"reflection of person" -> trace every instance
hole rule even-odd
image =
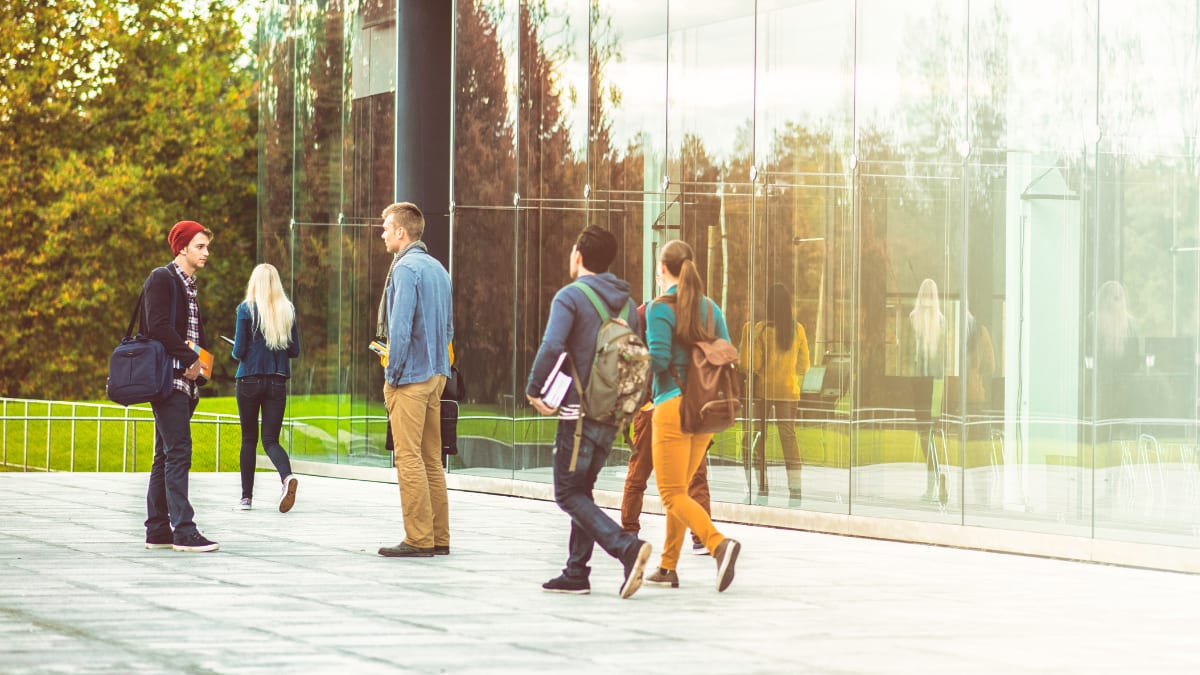
[[[201,366],[197,352],[187,345],[187,340],[203,348],[206,344],[197,297],[196,272],[206,265],[212,232],[195,221],[180,221],[171,230],[167,238],[175,258],[173,262],[152,271],[144,285],[143,323],[147,328],[149,338],[159,341],[174,361],[176,370],[172,393],[164,400],[151,404],[155,421],[155,446],[147,496],[146,549],[172,548],[177,551],[198,552],[216,551],[220,546],[201,534],[193,520],[194,512],[188,497],[188,476],[192,455],[191,418],[198,402],[199,392],[197,381]]]
[[[996,367],[993,342],[987,326],[977,321],[974,315],[968,312],[967,317],[968,326],[967,331],[966,392],[967,412],[978,412],[989,406],[991,386]]]
[[[801,455],[797,442],[794,417],[800,398],[800,382],[810,365],[808,341],[803,326],[794,320],[791,296],[786,286],[776,282],[768,291],[768,319],[755,324],[752,369],[756,376],[762,379],[761,424],[753,451],[757,468],[759,497],[765,497],[769,491],[765,453],[767,420],[775,418],[783,452],[790,498],[795,503],[801,498]]]
[[[622,529],[637,536],[640,530],[640,516],[649,477],[653,470],[652,447],[652,429],[653,403],[648,401],[634,416],[631,427],[631,441],[632,447],[622,499]],[[688,494],[711,516],[710,495],[707,478],[707,463],[701,461],[688,486]],[[693,552],[698,555],[708,555],[708,550],[693,532]],[[646,303],[637,308],[644,328]]]
[[[555,294],[542,343],[533,362],[526,388],[527,399],[543,416],[556,412],[540,399],[541,389],[560,355],[567,352],[579,381],[570,387],[560,406],[553,465],[555,501],[571,519],[567,564],[560,575],[542,584],[544,591],[587,595],[590,591],[590,561],[595,543],[623,564],[625,576],[618,595],[628,599],[640,588],[645,564],[651,553],[651,545],[624,530],[594,502],[593,491],[595,483],[610,454],[618,428],[582,415],[580,392],[586,390],[597,346],[597,335],[604,320],[590,296],[606,306],[612,316],[619,316],[627,308],[629,328],[640,333],[640,324],[629,295],[629,284],[607,271],[618,251],[614,234],[597,226],[588,226],[577,238],[568,258],[571,277],[588,288],[584,290],[572,282]]]
[[[288,512],[294,504],[298,480],[292,473],[289,458],[279,441],[286,404],[287,381],[290,377],[290,360],[300,355],[300,342],[294,307],[284,292],[278,272],[273,265],[264,263],[254,268],[248,282],[245,299],[237,308],[233,357],[239,361],[236,377],[236,396],[241,426],[240,468],[242,492],[239,509],[250,510],[253,496],[256,451],[259,440],[259,416],[262,418],[261,437],[263,449],[279,473],[282,485],[278,506],[280,512]]]
[[[383,230],[381,237],[394,257],[389,270],[379,314],[380,326],[386,326],[388,357],[384,375],[384,399],[392,430],[405,533],[405,539],[396,546],[380,548],[378,554],[390,557],[424,557],[449,553],[449,528],[448,499],[441,459],[441,414],[440,397],[450,372],[448,346],[453,338],[451,282],[448,272],[429,252],[421,238],[426,224],[419,208],[410,202],[392,204],[383,211]]]
[[[908,318],[912,329],[914,349],[913,360],[913,372],[915,377],[913,389],[913,410],[917,423],[921,445],[925,453],[927,469],[927,484],[922,499],[931,500],[938,497],[936,451],[931,437],[933,424],[931,413],[934,380],[943,377],[943,357],[946,321],[941,309],[937,286],[934,280],[927,278],[920,285],[914,307]]]
[[[1090,354],[1094,348],[1093,368],[1095,372],[1097,396],[1097,415],[1100,420],[1128,417],[1129,402],[1125,392],[1130,388],[1125,380],[1129,373],[1137,372],[1140,365],[1140,358],[1136,323],[1128,309],[1125,290],[1119,281],[1111,280],[1101,286],[1098,293],[1097,308],[1088,322],[1088,331],[1095,330],[1095,340],[1088,336],[1086,348]]]
[[[687,486],[705,456],[712,434],[692,434],[683,431],[680,423],[681,385],[686,385],[691,348],[695,343],[720,338],[728,340],[730,335],[718,305],[704,295],[703,283],[695,265],[693,249],[683,241],[673,239],[662,248],[658,262],[662,294],[647,309],[647,340],[651,358],[654,403],[652,452],[660,495],[667,515],[667,531],[660,565],[652,580],[659,583],[677,583],[676,569],[686,527],[698,535],[717,562],[717,591],[724,591],[734,579],[734,566],[740,550],[740,543],[721,534],[702,507],[687,494]]]

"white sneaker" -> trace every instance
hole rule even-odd
[[[251,510],[252,507],[251,504],[252,503],[250,498],[242,498],[239,503],[237,507],[238,510]]]
[[[289,475],[284,479],[278,508],[281,513],[286,513],[291,510],[294,505],[298,481],[295,475]]]

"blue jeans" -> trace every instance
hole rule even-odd
[[[595,504],[593,496],[594,484],[610,453],[617,430],[614,426],[605,425],[585,419],[575,472],[569,471],[577,422],[573,420],[560,420],[556,435],[554,461],[554,486],[556,503],[571,519],[568,561],[562,573],[568,577],[587,579],[590,573],[589,561],[595,544],[599,544],[608,554],[624,563],[637,554],[640,542],[635,535],[625,532],[618,523]]]
[[[236,385],[236,399],[239,413],[241,432],[240,466],[242,498],[252,499],[256,461],[255,457],[259,439],[259,415],[261,410],[261,437],[263,449],[279,473],[281,481],[292,473],[289,457],[279,442],[286,404],[287,382],[285,377],[278,375],[257,375],[238,378]]]
[[[175,542],[197,531],[193,510],[188,498],[188,476],[192,455],[192,440],[190,430],[190,420],[198,401],[176,389],[165,401],[151,404],[155,420],[155,446],[147,496],[147,518],[145,522],[147,540],[170,537],[173,530]]]

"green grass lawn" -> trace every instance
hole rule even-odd
[[[153,456],[153,418],[148,405],[125,408],[102,402],[30,403],[8,401],[0,415],[0,470],[148,471]],[[320,459],[361,455],[387,456],[384,447],[386,423],[382,404],[333,395],[290,396],[282,443],[294,457]],[[804,422],[796,427],[804,465],[841,466],[924,461],[912,429],[865,426],[858,429],[853,458],[847,425]],[[202,398],[192,421],[194,471],[237,471],[240,445],[240,426],[234,397]],[[512,420],[499,405],[465,404],[460,407],[459,435],[492,438],[505,444],[552,443],[557,422],[554,418],[530,417]],[[741,461],[747,440],[740,425],[716,435],[712,456],[732,462]],[[1075,463],[1077,447],[1069,443],[1040,442],[1030,452],[1036,463]],[[991,440],[969,440],[964,449],[967,468],[989,465],[992,453]],[[963,466],[964,448],[955,427],[946,428],[945,462]],[[783,460],[776,427],[770,425],[767,432],[767,459],[775,464]],[[1109,466],[1120,464],[1120,449],[1110,444],[1098,449],[1096,465]],[[1093,465],[1088,455],[1085,467]]]

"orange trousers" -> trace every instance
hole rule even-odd
[[[683,432],[680,426],[680,413],[681,395],[656,405],[653,413],[652,452],[658,490],[667,515],[666,536],[662,552],[660,567],[676,570],[686,530],[690,529],[711,553],[725,538],[715,527],[708,513],[688,493],[688,485],[704,458],[712,434],[690,434]]]

